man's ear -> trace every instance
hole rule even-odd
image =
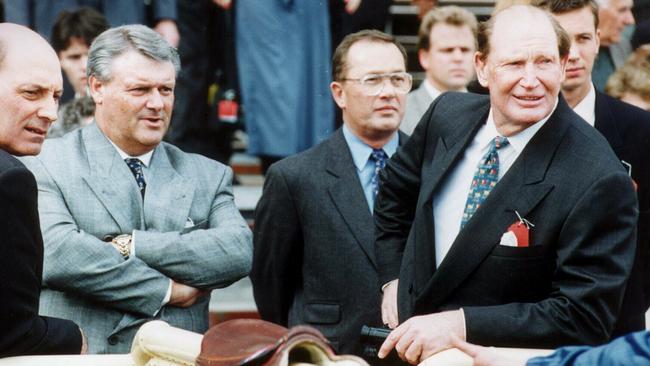
[[[418,51],[418,56],[419,62],[421,66],[425,71],[429,69],[429,63],[428,50],[420,49]]]
[[[474,66],[476,71],[477,79],[481,86],[488,89],[488,75],[487,64],[486,60],[480,52],[476,52],[474,56]]]
[[[336,81],[333,81],[330,85],[330,87],[333,98],[338,106],[343,110],[344,110],[346,106],[345,97],[345,92],[342,87],[341,83]]]
[[[100,81],[93,75],[91,75],[88,80],[88,86],[89,92],[96,105],[102,104],[104,96],[105,90],[105,84]]]

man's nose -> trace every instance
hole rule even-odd
[[[576,46],[575,42],[572,42],[572,44],[570,48],[569,56],[569,60],[572,61],[577,61],[580,57],[579,51],[577,46]]]
[[[163,108],[164,104],[163,98],[159,91],[158,90],[154,88],[149,95],[147,100],[146,107],[150,109],[159,110]]]
[[[521,85],[527,88],[534,88],[539,85],[539,80],[537,75],[537,71],[535,67],[532,63],[529,63],[525,66],[522,77],[520,81]]]
[[[56,121],[58,117],[57,113],[59,104],[57,100],[53,97],[45,99],[40,107],[37,112],[37,116],[41,119],[46,120],[50,123]]]

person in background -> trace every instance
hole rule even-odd
[[[93,40],[109,27],[105,17],[94,9],[87,7],[83,7],[70,11],[61,11],[53,27],[51,43],[60,60],[61,67],[74,92],[74,99],[62,105],[59,110],[59,121],[53,125],[48,134],[48,138],[61,136],[66,133],[91,123],[94,112],[94,103],[87,93],[87,82],[86,69],[89,48]]]
[[[605,89],[607,94],[622,101],[636,106],[650,112],[650,45],[643,45],[638,48],[628,59],[625,64],[614,73],[609,79]]]
[[[633,0],[597,0],[599,8],[598,17],[598,25],[600,44],[600,48],[593,67],[592,74],[592,79],[596,89],[603,92],[609,76],[623,64],[632,50],[630,41],[622,34],[626,27],[635,24],[635,20],[632,12]]]
[[[612,337],[640,330],[645,329],[645,313],[650,303],[649,275],[650,259],[650,238],[648,234],[650,227],[650,217],[646,213],[650,208],[650,166],[646,163],[650,152],[650,114],[606,95],[595,88],[592,82],[591,71],[599,48],[598,25],[599,8],[596,0],[537,0],[535,4],[549,11],[568,33],[572,40],[565,79],[562,84],[562,94],[571,108],[590,125],[595,127],[607,140],[634,183],[637,193],[640,211],[637,228],[637,240],[635,260],[630,278],[626,285],[626,289],[620,313],[612,331]]]
[[[402,131],[410,135],[433,100],[445,91],[465,91],[469,82],[475,78],[473,59],[476,48],[477,19],[471,12],[457,6],[447,6],[434,9],[427,13],[422,21],[418,35],[418,56],[420,64],[425,71],[426,76],[419,88],[413,91],[408,95],[404,119],[400,127]]]

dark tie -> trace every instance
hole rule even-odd
[[[479,163],[473,178],[463,214],[461,222],[461,230],[487,197],[498,181],[499,169],[499,162],[498,149],[508,145],[509,141],[505,137],[497,136],[490,143],[488,152],[483,157]]]
[[[374,170],[373,175],[371,181],[372,190],[373,194],[373,202],[377,195],[379,190],[379,174],[384,167],[388,158],[387,154],[385,153],[383,149],[373,149],[370,159],[374,162]]]
[[[124,160],[130,169],[133,175],[140,190],[143,199],[145,194],[146,184],[142,168],[143,164],[139,159],[135,158],[128,158]]]

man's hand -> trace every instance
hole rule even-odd
[[[398,284],[398,280],[392,280],[383,290],[383,295],[381,307],[382,320],[385,325],[392,329],[396,328],[398,324],[397,297]]]
[[[526,360],[518,360],[499,355],[490,348],[474,345],[466,342],[457,337],[453,336],[452,339],[452,346],[458,349],[473,358],[474,362],[474,366],[523,366],[526,364]]]
[[[166,19],[161,20],[155,25],[154,30],[160,34],[169,44],[175,48],[178,48],[180,37],[178,29],[176,23],[172,20]]]
[[[208,292],[197,289],[196,288],[172,281],[172,288],[170,300],[168,305],[177,307],[186,308],[192,305],[197,301],[200,296],[205,296]]]
[[[421,316],[412,317],[394,330],[389,335],[382,345],[378,354],[379,358],[384,358],[394,347],[401,359],[412,364],[417,364],[434,354],[452,347],[452,335],[456,335],[459,339],[464,339],[464,318],[461,310],[455,310]]]
[[[79,328],[80,334],[81,332],[82,342],[82,346],[80,352],[81,355],[87,354],[88,352],[88,346],[87,339],[84,334],[81,328]]]

